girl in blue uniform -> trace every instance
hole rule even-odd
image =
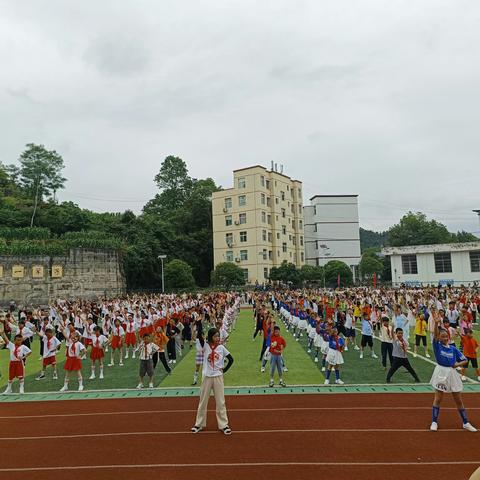
[[[339,336],[336,326],[331,329],[331,335],[328,336],[328,343],[329,347],[328,352],[326,356],[326,361],[328,364],[328,368],[326,372],[324,385],[329,385],[330,377],[332,370],[335,370],[335,375],[336,379],[334,383],[342,385],[345,383],[340,379],[340,367],[344,362],[342,354],[345,344],[344,339]]]
[[[435,394],[432,412],[432,423],[430,429],[432,431],[438,431],[438,420],[440,405],[443,399],[444,393],[452,393],[456,405],[463,423],[463,428],[471,432],[475,432],[478,430],[469,423],[463,403],[461,393],[463,386],[460,375],[456,368],[464,366],[467,362],[465,356],[453,345],[449,344],[449,336],[446,330],[439,328],[440,322],[440,318],[435,322],[433,345],[433,349],[437,363],[431,379],[431,384],[435,390]]]

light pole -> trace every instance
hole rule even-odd
[[[166,259],[167,255],[158,255],[158,257],[157,258],[161,260],[161,267],[162,285],[162,295],[164,292],[164,259]]]

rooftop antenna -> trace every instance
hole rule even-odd
[[[271,164],[271,171],[274,171],[274,162],[272,159]]]
[[[278,172],[278,166],[276,162],[275,165],[275,172]]]
[[[283,174],[283,164],[281,164],[280,167],[280,173]]]

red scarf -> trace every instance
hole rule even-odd
[[[76,356],[76,343],[78,342],[73,341],[70,348],[71,348],[72,358],[75,358]]]
[[[216,354],[215,349],[216,351],[217,346],[214,346],[210,345],[211,351],[209,355],[208,356],[208,361],[211,362],[212,368],[213,371],[215,368],[215,362]]]
[[[20,346],[16,345],[15,344],[14,353],[14,357],[18,359],[19,361],[20,359],[18,352],[19,348],[20,350],[21,344]]]

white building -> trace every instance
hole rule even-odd
[[[361,257],[359,228],[358,195],[316,195],[310,199],[311,205],[304,207],[306,256],[306,264],[322,266],[332,260],[339,260],[349,265],[356,276]]]
[[[383,254],[391,258],[392,282],[395,287],[401,284],[416,285],[445,284],[458,285],[470,285],[474,282],[480,282],[480,242],[471,242],[467,243],[444,244],[398,247],[387,247],[382,250]]]

